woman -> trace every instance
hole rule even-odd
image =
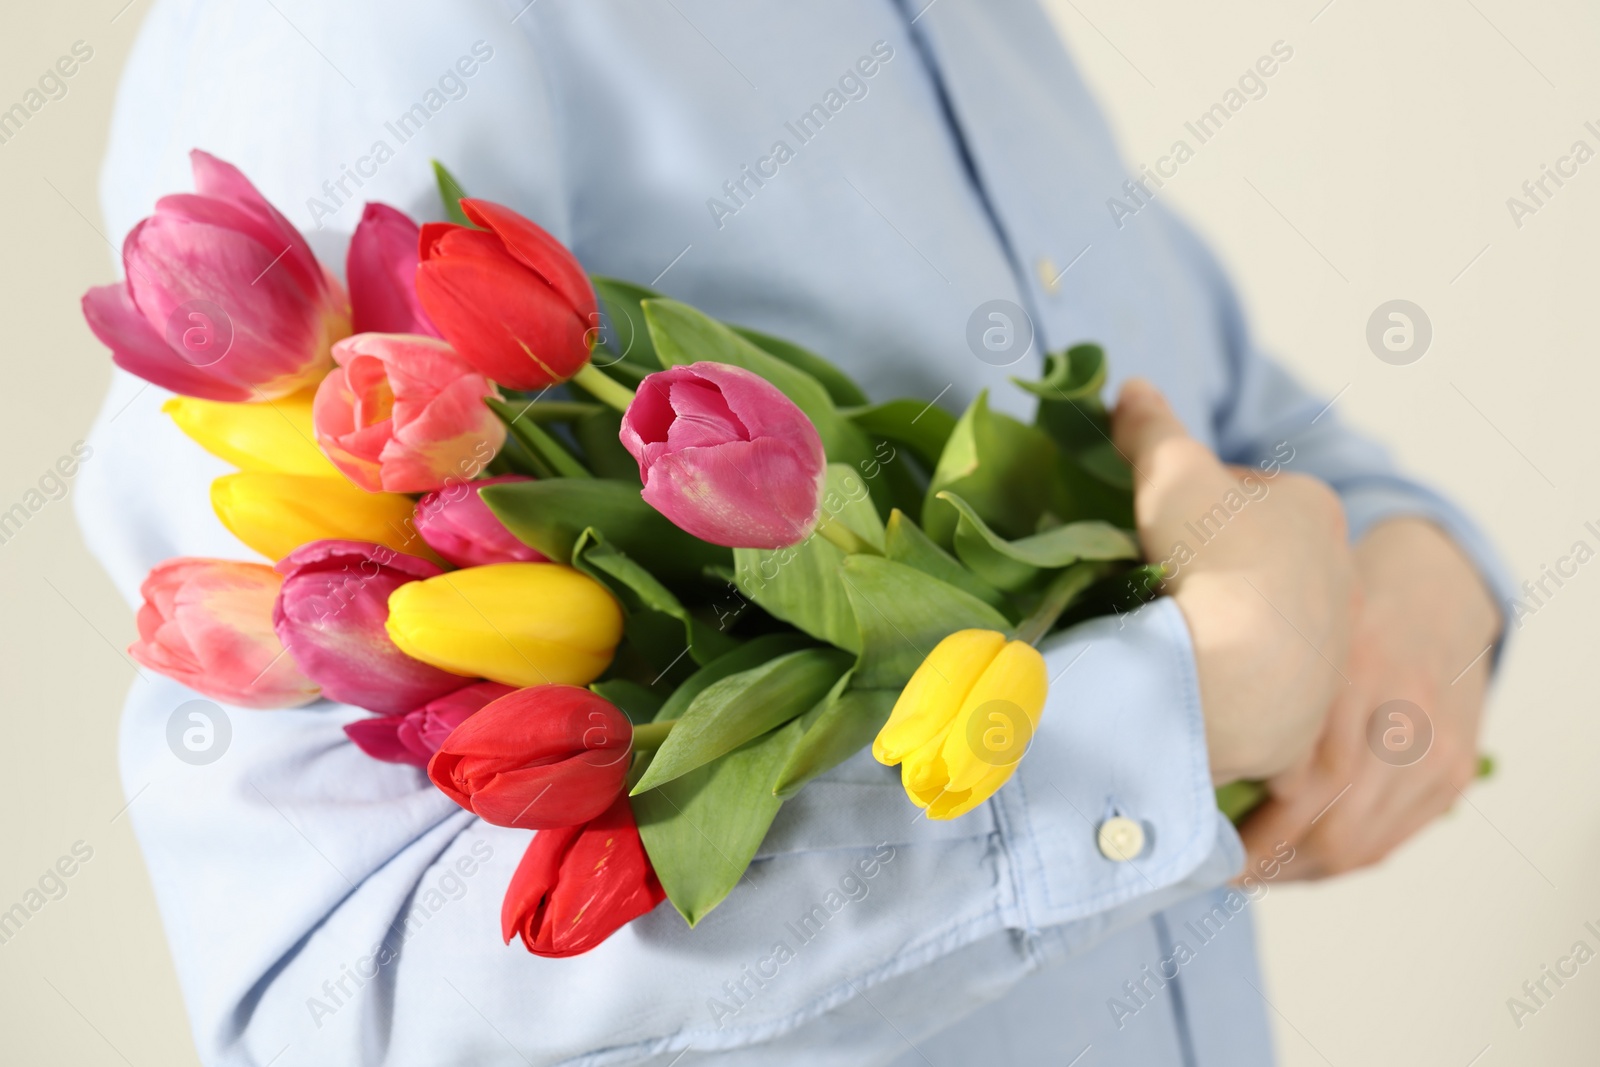
[[[133,692],[124,718],[123,773],[204,1060],[213,1064],[786,1063],[1265,1064],[1272,1059],[1247,907],[1273,879],[1316,876],[1374,861],[1444,808],[1469,773],[1497,618],[1484,542],[1452,506],[1394,472],[1385,457],[1254,350],[1224,277],[1201,244],[1128,174],[1045,16],[1028,0],[844,0],[804,5],[716,0],[218,5],[156,0],[126,72],[103,178],[109,231],[124,234],[163,191],[186,187],[186,151],[198,145],[240,166],[334,264],[368,199],[438,218],[428,159],[444,160],[473,194],[513,206],[557,234],[592,272],[629,279],[827,354],[878,396],[914,395],[958,409],[986,386],[1000,406],[1027,408],[1008,375],[1036,376],[1041,352],[1089,338],[1105,345],[1117,380],[1150,379],[1124,392],[1114,436],[1137,472],[1141,537],[1151,559],[1179,558],[1170,599],[1069,632],[1046,651],[1054,682],[1040,733],[1015,779],[982,809],[948,824],[914,818],[892,774],[859,755],[787,805],[745,882],[693,933],[662,907],[581,958],[545,960],[494,944],[500,897],[528,834],[478,823],[409,769],[369,761],[344,740],[348,706],[232,715],[232,748],[204,769],[176,764],[163,739],[167,718],[188,694],[160,679]],[[79,498],[87,537],[131,601],[148,566],[172,555],[247,556],[210,514],[204,487],[219,469],[161,416],[159,392],[118,373]],[[1437,733],[1432,757],[1402,771],[1369,759],[1360,739],[1373,708],[1400,697],[1427,708]],[[1213,807],[1212,782],[1272,777],[1275,797],[1239,838]],[[1188,533],[1233,490],[1253,484],[1247,503]]]

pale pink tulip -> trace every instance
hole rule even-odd
[[[419,335],[359,334],[333,346],[336,366],[319,387],[313,405],[313,425],[317,442],[329,459],[356,484],[370,491],[426,492],[477,476],[505,442],[505,426],[483,401],[499,395],[495,387],[440,340]]]
[[[176,558],[161,563],[150,572],[140,589],[145,601],[137,615],[139,637],[128,652],[139,663],[214,699],[240,707],[271,708],[299,706],[319,697],[318,687],[302,674],[273,631],[273,608],[283,579],[268,565],[214,559]]]

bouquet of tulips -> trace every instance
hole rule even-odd
[[[470,198],[438,167],[450,222],[418,225],[393,208],[369,203],[351,241],[343,285],[315,259],[304,239],[233,166],[195,151],[196,194],[168,196],[125,240],[126,282],[89,291],[84,314],[119,366],[177,394],[164,408],[194,442],[238,468],[211,484],[211,503],[223,524],[269,563],[177,558],[158,565],[145,581],[134,658],[216,700],[248,708],[292,707],[326,697],[373,713],[344,727],[351,741],[374,759],[417,766],[451,800],[493,824],[537,831],[505,894],[502,934],[547,957],[584,952],[667,897],[692,926],[736,885],[785,799],[863,748],[900,771],[908,799],[934,820],[959,817],[1007,782],[1039,724],[1049,680],[1036,644],[1052,630],[1148,600],[1161,573],[1138,559],[1129,472],[1108,439],[1102,352],[1088,345],[1049,355],[1042,381],[1015,383],[1039,398],[1032,425],[992,410],[982,394],[958,417],[918,399],[872,403],[839,368],[792,343],[720,321],[628,282],[589,276],[555,238],[506,207]]]

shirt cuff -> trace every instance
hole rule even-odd
[[[1014,886],[1006,923],[1030,932],[1104,913],[1138,897],[1159,898],[1161,890],[1187,879],[1213,852],[1219,840],[1219,818],[1211,782],[1197,674],[1189,631],[1180,611],[1171,598],[1159,598],[1128,614],[1094,620],[1072,628],[1042,649],[1050,676],[1049,694],[1038,731],[1013,780],[995,795],[995,813]],[[1130,859],[1100,845],[1101,829],[1112,818],[1130,819],[1139,832],[1120,822],[1121,841],[1141,845]],[[1231,872],[1218,870],[1213,879],[1219,885]]]

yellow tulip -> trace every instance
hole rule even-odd
[[[1049,682],[1043,658],[1031,645],[989,630],[969,629],[951,634],[938,644],[908,682],[873,745],[874,758],[886,765],[900,764],[907,796],[933,819],[952,819],[968,812],[991,796],[1012,776],[1040,721]]]
[[[211,504],[222,523],[249,547],[276,561],[307,542],[325,539],[346,539],[375,543],[438,562],[413,527],[413,499],[401,494],[368,492],[342,478],[251,471],[218,477],[211,486]]]
[[[317,447],[312,422],[312,405],[315,389],[308,389],[281,399],[256,403],[230,403],[183,396],[171,398],[161,407],[185,434],[207,451],[245,471],[258,471],[337,478],[345,477]]]
[[[399,586],[390,594],[387,633],[405,654],[447,671],[478,676],[519,688],[547,684],[587,685],[608,668],[623,631],[623,615],[615,599],[604,586],[571,567],[553,563],[511,562],[468,568]]]

